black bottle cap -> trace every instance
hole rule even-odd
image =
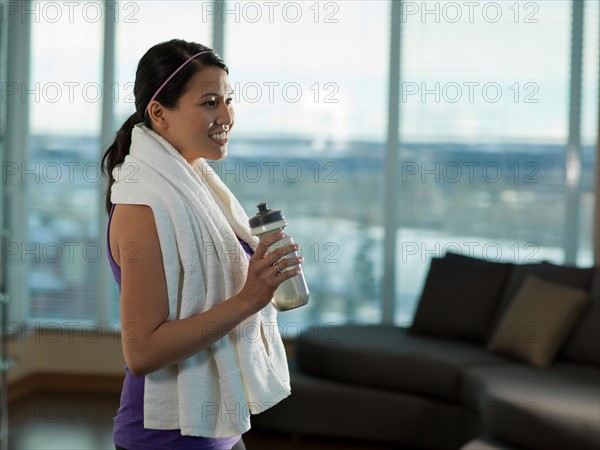
[[[251,228],[262,226],[285,219],[283,215],[281,210],[272,210],[268,208],[266,203],[261,203],[257,205],[258,209],[258,213],[253,217],[249,219],[249,224]]]

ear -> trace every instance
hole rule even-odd
[[[149,105],[147,112],[154,127],[158,129],[162,129],[164,130],[168,128],[168,120],[165,107],[154,99]]]

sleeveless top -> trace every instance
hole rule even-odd
[[[143,419],[144,376],[134,376],[125,365],[125,378],[120,399],[120,406],[114,419],[113,440],[115,444],[128,450],[222,450],[229,450],[239,441],[240,436],[225,438],[210,438],[191,436],[182,436],[179,429],[169,430],[156,430],[143,428]],[[109,215],[107,229],[107,252],[109,263],[120,292],[121,288],[121,269],[114,260],[111,253],[109,235],[111,221],[115,205],[113,204]],[[247,243],[240,239],[240,243],[250,258],[253,252]]]

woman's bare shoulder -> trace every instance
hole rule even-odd
[[[120,254],[125,246],[129,244],[130,248],[132,244],[139,245],[153,241],[158,242],[158,236],[153,212],[151,207],[147,205],[129,204],[115,204],[110,226],[109,237],[111,250],[113,258],[118,265],[121,267]]]
[[[148,228],[156,230],[156,227],[153,212],[151,207],[147,205],[131,204],[117,204],[114,209],[111,224],[111,233],[113,229],[120,234],[130,232],[133,230],[139,231],[148,230]]]

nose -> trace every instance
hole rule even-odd
[[[231,127],[233,124],[234,114],[232,105],[228,105],[223,102],[220,106],[217,117],[217,123],[224,126],[226,129]]]

